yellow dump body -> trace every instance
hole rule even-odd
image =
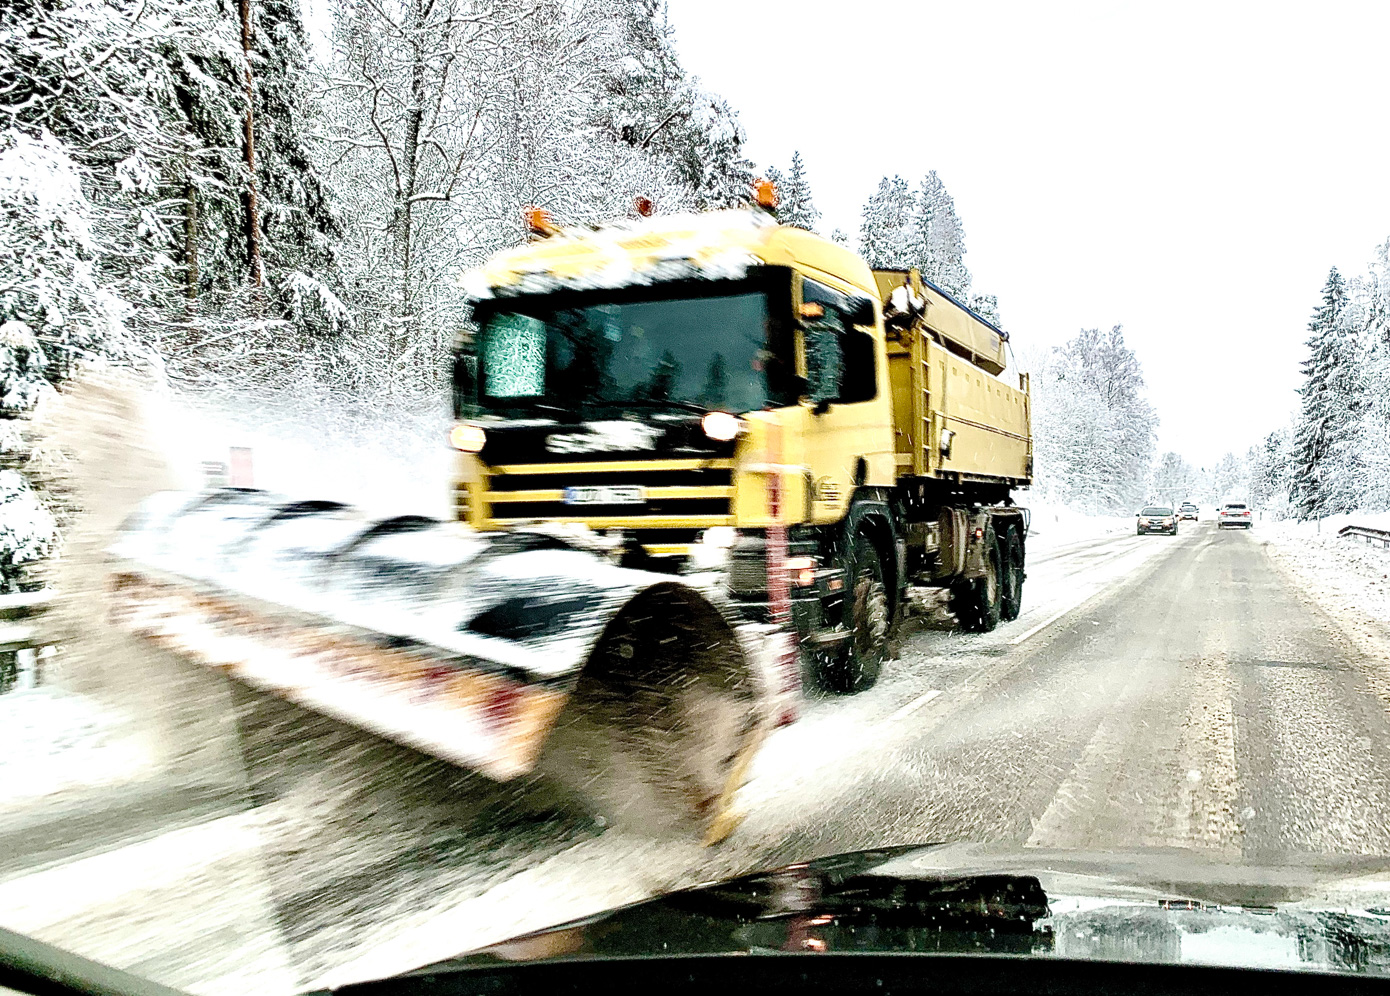
[[[886,302],[894,290],[908,282],[926,303],[925,312],[905,327],[888,332],[886,346],[892,398],[896,458],[899,474],[966,481],[998,481],[1020,486],[1030,483],[1032,475],[1031,411],[1027,375],[1020,375],[1016,387],[996,375],[1004,372],[1004,339],[1000,332],[930,285],[922,284],[908,271],[874,270],[881,299]]]

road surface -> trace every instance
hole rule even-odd
[[[161,792],[158,783],[88,791],[0,818],[0,923],[198,992],[293,991],[400,971],[521,932],[696,882],[843,850],[890,844],[961,841],[1100,851],[1163,847],[1202,848],[1229,860],[1278,864],[1304,854],[1390,854],[1390,660],[1360,649],[1273,564],[1255,532],[1219,532],[1203,521],[1174,538],[1116,535],[1031,555],[1022,618],[984,636],[926,629],[908,633],[878,686],[854,698],[812,698],[801,721],[773,735],[741,796],[749,818],[728,843],[706,851],[685,840],[654,840],[635,827],[606,826],[544,784],[500,786],[296,710],[237,692],[244,752],[240,779]]]

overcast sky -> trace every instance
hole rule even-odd
[[[1330,266],[1361,273],[1390,231],[1390,83],[1385,49],[1390,35],[1390,3],[1156,3],[816,2],[668,0],[683,64],[738,108],[755,161],[785,166],[795,148],[802,151],[826,232],[836,224],[857,237],[860,206],[882,175],[900,174],[914,182],[935,168],[953,195],[964,225],[976,290],[995,293],[1016,346],[1056,345],[1083,327],[1121,325],[1142,362],[1161,421],[1160,444],[1202,464],[1250,445],[1289,420],[1308,323]]]

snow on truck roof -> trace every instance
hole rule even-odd
[[[804,230],[778,225],[763,211],[727,210],[695,214],[678,214],[614,223],[594,229],[569,229],[501,253],[463,277],[464,290],[475,300],[566,290],[607,289],[689,279],[739,279],[754,265],[799,265],[837,276],[859,290],[878,297],[878,290],[869,267],[851,251]]]

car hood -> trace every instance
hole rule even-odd
[[[825,952],[1009,954],[1037,957],[1390,974],[1390,858],[1311,859],[1301,855],[1266,866],[1224,864],[1187,851],[1086,854],[949,845],[852,852],[681,891],[495,944],[420,970],[410,975],[496,966],[500,963],[647,956]]]

